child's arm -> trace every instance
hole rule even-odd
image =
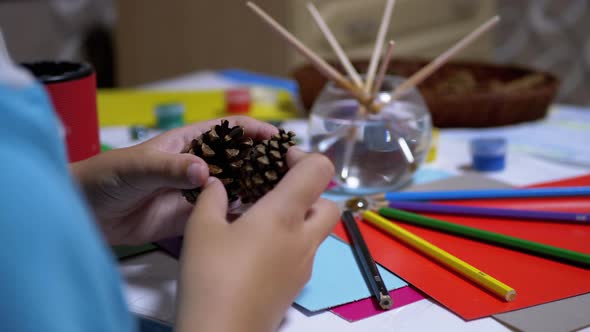
[[[191,189],[203,185],[208,177],[208,168],[204,161],[194,155],[180,152],[195,138],[221,121],[212,120],[175,129],[133,147],[112,150],[83,161],[71,164],[71,171],[78,180],[105,236],[110,244],[139,244],[179,235],[183,232],[186,221],[193,208],[180,193],[180,189]],[[248,117],[227,117],[231,125],[240,125],[244,127],[246,135],[256,139],[267,139],[278,131],[274,126]]]
[[[106,249],[91,215],[84,204],[69,174],[65,150],[58,129],[58,121],[42,86],[21,79],[14,81],[10,71],[19,71],[16,66],[7,69],[2,63],[2,44],[0,36],[0,184],[0,242],[2,246],[0,253],[0,330],[5,331],[60,331],[67,332],[82,331],[97,332],[101,331],[126,332],[136,331],[135,321],[129,312],[121,291],[121,282],[111,255]],[[22,71],[19,78],[27,76]]]
[[[189,220],[185,233],[178,293],[179,297],[176,324],[178,331],[275,331],[289,306],[310,277],[314,256],[317,248],[339,220],[339,212],[334,203],[319,198],[333,175],[333,166],[324,156],[304,153],[293,147],[288,152],[290,170],[274,189],[261,199],[239,218],[230,223],[226,221],[227,203],[226,193],[219,180],[211,178],[198,198],[195,209]]]

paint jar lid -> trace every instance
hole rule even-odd
[[[236,114],[247,113],[251,110],[252,98],[250,89],[247,87],[240,87],[226,90],[225,92],[226,112],[232,114]]]
[[[184,105],[180,103],[168,103],[166,104],[161,104],[157,105],[155,110],[156,122],[156,126],[158,129],[167,130],[174,128],[184,126]]]
[[[478,171],[499,171],[505,169],[505,159],[507,148],[507,140],[502,137],[488,137],[484,138],[476,138],[471,140],[470,144],[470,148],[472,160],[472,168]]]

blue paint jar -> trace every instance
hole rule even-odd
[[[505,163],[507,147],[507,142],[505,138],[497,137],[491,138],[478,138],[471,140],[470,145],[472,160],[472,169],[479,171],[499,171],[505,169]]]

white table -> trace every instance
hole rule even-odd
[[[409,331],[507,331],[508,329],[492,318],[487,318],[466,322],[451,312],[427,299],[353,323],[348,322],[328,311],[308,317],[293,307],[289,310],[280,331]],[[133,259],[125,260],[120,264],[120,270],[127,282],[126,297],[133,312],[171,323],[174,316],[174,304],[178,263],[172,258],[161,252],[153,252]],[[509,152],[507,156],[507,167],[504,171],[490,174],[493,178],[516,185],[525,185],[544,181],[555,180],[588,173],[586,168],[559,164],[529,156],[525,154]],[[447,138],[443,130],[439,138],[438,159],[429,165],[457,174],[462,172],[460,168],[469,162],[466,142]],[[103,131],[113,137],[125,130],[111,128]]]
[[[322,331],[442,331],[509,331],[509,329],[492,318],[485,318],[466,322],[448,310],[430,300],[426,299],[351,324],[328,311],[311,316],[307,316],[293,307],[289,309],[280,328],[280,332],[303,331],[307,332]],[[178,262],[162,252],[153,252],[120,262],[120,271],[127,282],[125,292],[127,300],[132,311],[138,314],[166,322],[173,322]],[[510,150],[507,155],[507,167],[504,171],[488,174],[493,178],[511,184],[519,186],[571,177],[589,173],[588,167],[567,165],[541,159],[522,153]],[[470,164],[467,141],[459,138],[453,133],[442,130],[439,137],[437,160],[427,165],[456,175],[463,173],[463,166]],[[100,137],[107,143],[117,146],[133,144],[127,137],[126,128],[103,128]]]

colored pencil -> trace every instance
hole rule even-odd
[[[373,211],[368,210],[363,213],[363,219],[380,229],[388,233],[397,239],[414,248],[455,272],[463,276],[497,296],[506,301],[513,301],[516,296],[516,291],[511,287],[496,279],[482,271],[441,249],[390,221],[382,217]]]
[[[441,204],[413,201],[391,201],[386,203],[389,207],[406,211],[456,215],[508,218],[547,221],[556,221],[572,223],[586,224],[590,224],[590,214],[584,213],[558,212],[498,208],[480,207]],[[379,202],[375,204],[379,206]]]
[[[412,224],[446,232],[452,234],[461,236],[525,252],[552,259],[558,260],[585,267],[590,267],[590,255],[570,250],[544,244],[519,238],[462,225],[448,222],[405,211],[389,208],[380,208],[378,211],[380,215]]]
[[[371,196],[375,200],[384,200],[396,201],[401,200],[408,201],[448,200],[471,199],[517,198],[557,197],[590,196],[590,186],[582,186],[578,187],[561,187],[539,188],[526,188],[518,189],[514,188],[504,189],[487,189],[465,190],[439,191],[411,192],[388,192]]]
[[[354,254],[362,274],[372,294],[377,300],[381,308],[385,310],[391,308],[393,302],[380,274],[376,264],[369,251],[365,241],[357,225],[353,215],[350,211],[346,210],[342,212],[342,219],[347,232],[352,240],[352,245]]]

